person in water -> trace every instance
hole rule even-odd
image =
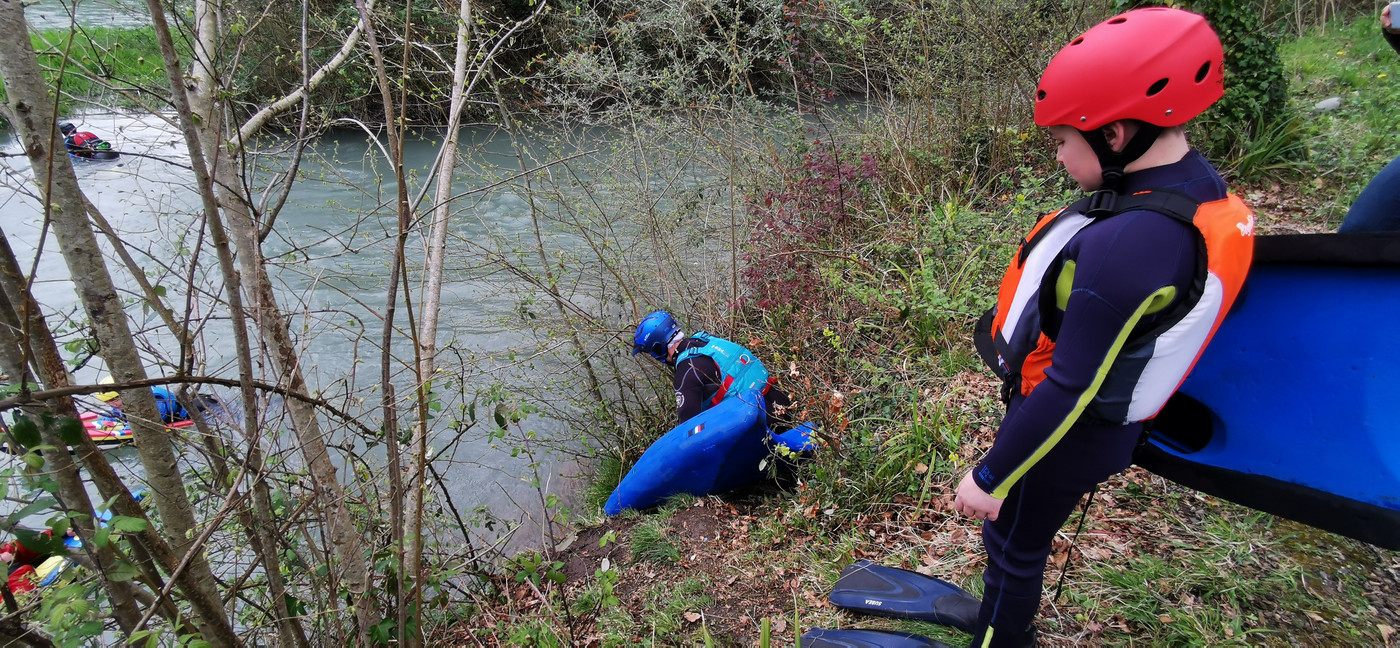
[[[1040,220],[1024,240],[1005,273],[994,309],[979,323],[978,346],[1003,380],[1006,413],[990,450],[957,484],[952,509],[982,523],[985,592],[977,614],[973,647],[1032,646],[1046,563],[1054,537],[1083,497],[1130,464],[1146,420],[1156,415],[1190,370],[1241,288],[1252,257],[1255,216],[1228,188],[1215,168],[1189,145],[1182,126],[1223,96],[1224,55],[1219,38],[1202,16],[1179,9],[1158,7],[1128,11],[1097,25],[1061,49],[1044,69],[1035,94],[1034,119],[1056,141],[1058,161],[1089,197]]]
[[[91,132],[80,131],[71,123],[66,122],[59,125],[68,151],[80,157],[90,157],[99,151],[111,151],[111,144],[103,140]]]
[[[188,420],[192,417],[179,402],[174,394],[165,387],[156,386],[151,388],[157,404],[162,421],[167,424]],[[123,404],[119,393],[114,391],[95,393],[95,397],[108,405],[110,410],[102,414],[102,419],[125,422],[126,418]],[[108,376],[100,380],[98,384],[113,384],[112,378]]]
[[[1400,231],[1400,157],[1396,157],[1371,180],[1353,203],[1338,230],[1339,233],[1371,233]],[[1395,23],[1400,17],[1392,15],[1391,6],[1387,3],[1380,16],[1383,37],[1396,51],[1400,53],[1400,26]]]
[[[775,378],[771,376],[756,355],[739,344],[701,331],[686,337],[677,321],[667,311],[655,311],[643,318],[636,328],[634,335],[633,357],[643,352],[673,369],[673,381],[677,410],[677,424],[682,423],[728,398],[736,397],[752,387],[763,391],[770,430],[776,433],[792,428],[787,412],[792,405],[789,395],[774,386]]]

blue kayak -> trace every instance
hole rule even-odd
[[[1139,448],[1136,463],[1179,484],[1256,509],[1390,549],[1400,549],[1400,397],[1395,388],[1400,345],[1400,234],[1374,235],[1314,234],[1258,237],[1252,269],[1243,292],[1187,380],[1154,421],[1145,443]]]
[[[627,509],[641,510],[657,506],[668,497],[684,493],[700,496],[724,492],[756,481],[764,475],[768,459],[775,445],[782,445],[799,452],[810,450],[813,425],[805,424],[777,436],[768,430],[763,395],[755,389],[729,397],[670,430],[651,445],[622,480],[606,502],[604,511],[608,516],[616,515]]]

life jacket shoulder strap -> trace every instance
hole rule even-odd
[[[1017,261],[1017,267],[1023,266],[1032,251],[1052,228],[1053,223],[1061,214],[1066,213],[1066,208],[1041,216],[1029,234],[1023,240],[1020,246]]]
[[[1103,190],[1095,192],[1073,203],[1066,211],[1077,211],[1090,218],[1099,219],[1111,217],[1125,212],[1142,210],[1156,212],[1173,218],[1187,224],[1194,224],[1195,216],[1201,202],[1182,192],[1168,189],[1155,189],[1125,195]]]
[[[1182,192],[1166,189],[1157,189],[1124,195],[1108,190],[1100,190],[1082,198],[1066,208],[1043,217],[1021,244],[1017,264],[1023,266],[1031,251],[1049,231],[1051,222],[1063,214],[1078,213],[1095,220],[1105,219],[1128,211],[1145,210],[1160,213],[1189,225],[1194,225],[1194,219],[1201,202]]]

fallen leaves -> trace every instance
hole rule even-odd
[[[934,489],[921,498],[895,494],[882,506],[854,506],[804,482],[794,487],[795,495],[782,501],[706,498],[674,514],[671,522],[686,562],[677,565],[641,566],[627,560],[627,520],[612,521],[620,539],[606,547],[621,575],[616,591],[624,609],[640,619],[651,604],[690,577],[708,576],[711,602],[694,604],[675,616],[683,635],[699,633],[701,625],[724,645],[756,645],[761,620],[768,618],[775,636],[795,633],[794,610],[805,626],[840,619],[826,598],[834,575],[829,564],[815,565],[795,558],[814,546],[830,546],[836,535],[851,542],[830,554],[837,568],[852,559],[865,558],[962,583],[976,580],[986,559],[977,537],[979,527],[947,512],[951,496]],[[1107,483],[1091,507],[1088,522],[1071,549],[1072,526],[1067,526],[1053,544],[1052,570],[1069,557],[1073,562],[1067,586],[1078,598],[1044,603],[1042,616],[1058,620],[1040,626],[1045,645],[1097,645],[1122,641],[1123,637],[1188,636],[1223,643],[1250,637],[1261,629],[1273,631],[1315,629],[1334,639],[1344,631],[1366,645],[1400,648],[1395,598],[1400,563],[1391,553],[1373,561],[1366,596],[1371,606],[1364,624],[1359,612],[1347,617],[1324,605],[1312,605],[1316,612],[1297,614],[1298,607],[1266,612],[1268,600],[1231,599],[1161,581],[1150,587],[1165,605],[1126,619],[1112,589],[1101,589],[1093,574],[1102,566],[1123,567],[1127,559],[1145,554],[1176,563],[1196,549],[1199,536],[1182,531],[1198,528],[1218,514],[1219,501],[1199,498],[1135,467]],[[541,613],[538,599],[526,587],[509,584],[511,612]],[[1297,587],[1320,600],[1335,598],[1337,584],[1309,573]],[[1219,569],[1272,569],[1276,562],[1260,561],[1267,547],[1254,538],[1246,552],[1250,560]],[[587,576],[605,555],[591,542],[577,542],[565,552],[589,557]],[[1208,608],[1223,622],[1212,628],[1200,628],[1201,609]],[[594,629],[577,634],[578,645],[598,645]],[[839,503],[842,515],[825,515]]]

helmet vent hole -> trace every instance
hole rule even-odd
[[[1168,85],[1169,79],[1167,78],[1162,78],[1150,86],[1146,93],[1146,96],[1153,96],[1161,92]]]
[[[1085,41],[1083,37],[1079,37],[1070,43],[1070,46],[1073,46],[1078,45]]]
[[[1128,20],[1124,17],[1118,17],[1108,21],[1108,24],[1120,24],[1125,22]]]
[[[1043,90],[1039,90],[1037,94],[1037,100],[1043,100],[1045,99],[1047,95],[1045,91]]]
[[[1211,66],[1210,60],[1200,66],[1195,76],[1196,83],[1200,83],[1204,81],[1209,73]]]

